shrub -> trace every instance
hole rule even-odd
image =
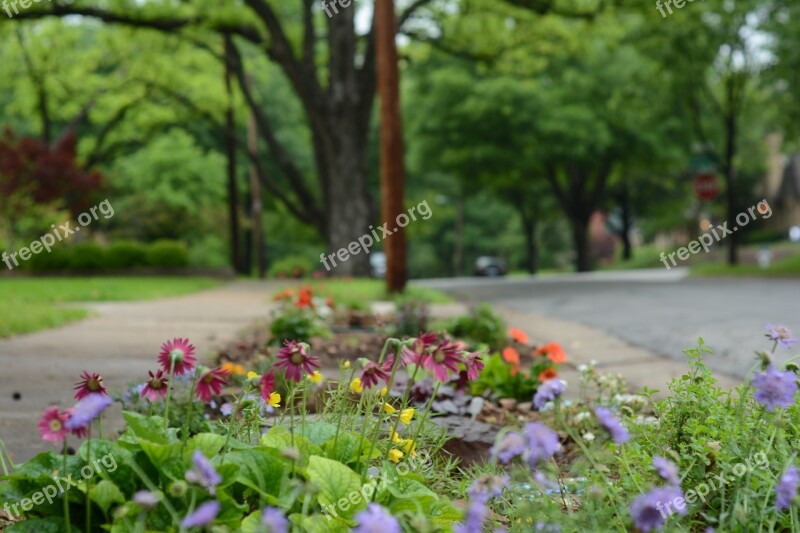
[[[481,304],[473,307],[468,315],[455,318],[451,321],[449,329],[453,336],[470,342],[474,345],[483,344],[487,345],[494,351],[500,351],[506,344],[506,327],[503,319],[492,310],[491,305]]]
[[[106,252],[106,268],[113,269],[119,269],[140,267],[148,265],[147,259],[148,251],[147,246],[140,243],[129,241],[119,241],[109,246]]]
[[[302,256],[287,256],[273,262],[268,271],[269,276],[283,278],[295,278],[299,279],[305,277],[314,270],[315,266],[314,262]]]
[[[189,262],[188,250],[185,244],[178,241],[161,240],[153,243],[148,246],[146,258],[147,265],[155,267],[184,267],[188,266]]]
[[[106,255],[106,249],[99,245],[91,242],[85,242],[76,244],[70,247],[68,254],[68,269],[80,271],[93,271],[100,270],[106,267],[107,256]]]
[[[287,307],[274,314],[270,329],[272,337],[271,342],[277,345],[282,344],[284,340],[295,340],[303,342],[309,342],[313,337],[330,335],[330,331],[312,309],[304,308],[289,308]]]

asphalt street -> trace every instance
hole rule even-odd
[[[800,279],[736,278],[689,278],[683,269],[574,274],[527,278],[463,278],[419,281],[414,283],[441,289],[472,302],[486,302],[523,312],[533,312],[598,328],[635,345],[674,359],[685,360],[684,348],[695,345],[699,336],[715,352],[706,359],[708,365],[717,372],[743,378],[753,365],[756,350],[771,350],[772,345],[764,336],[766,323],[784,324],[800,335]],[[800,344],[790,349],[778,347],[775,360],[781,362],[800,353]]]

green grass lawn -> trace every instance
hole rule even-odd
[[[726,264],[708,264],[698,265],[691,268],[691,274],[699,276],[736,276],[789,277],[800,276],[800,255],[793,255],[772,263],[768,269],[762,269],[756,265],[739,265],[732,268]]]
[[[360,307],[366,307],[370,301],[383,301],[394,300],[398,296],[391,296],[387,294],[384,281],[376,279],[357,278],[350,279],[315,280],[310,284],[315,293],[332,296],[335,302],[344,305]],[[417,287],[409,285],[402,297],[421,300],[431,303],[448,303],[454,301],[451,297],[439,290]]]
[[[57,304],[73,302],[144,300],[181,295],[216,286],[220,283],[211,279],[183,277],[99,277],[95,278],[16,278],[0,279],[0,338],[58,326],[87,316],[87,310]]]

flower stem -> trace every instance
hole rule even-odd
[[[174,375],[175,359],[171,357],[169,376],[166,400],[165,405],[165,429],[168,429],[169,425],[169,409],[171,400],[172,390],[174,386]]]
[[[182,449],[184,448],[189,436],[190,424],[194,403],[194,394],[199,376],[199,372],[195,370],[195,375],[193,379],[188,401],[187,411],[185,417],[181,438],[183,443],[182,445]]]
[[[375,428],[371,438],[371,445],[367,457],[367,461],[364,466],[368,467],[369,466],[378,436],[378,433],[382,424],[383,406],[386,402],[382,397],[381,402],[381,406],[379,414],[379,421]],[[392,388],[396,372],[399,365],[400,356],[396,353],[391,375],[387,387],[387,396],[388,396]],[[391,420],[391,415],[388,416],[389,420]],[[400,416],[398,412],[398,421]],[[389,339],[385,346],[388,345]]]
[[[434,400],[438,393],[441,382],[437,380],[434,390],[429,400],[425,410],[422,415],[414,438],[412,446],[417,444],[417,442],[427,418],[432,408],[432,404]]]
[[[66,489],[63,492],[63,500],[64,516],[66,528],[67,533],[71,533],[71,528],[69,508],[69,504]],[[67,441],[65,438],[63,445],[62,456],[63,454],[63,474],[66,475],[67,467]]]
[[[350,377],[344,385],[343,389],[340,383],[339,389],[337,392],[338,396],[337,401],[341,400],[346,395],[353,378],[356,371],[355,365],[353,366]],[[334,452],[335,452],[338,442],[338,438],[340,431],[342,419],[344,418],[344,412],[340,409],[338,414],[339,414],[333,448]],[[344,376],[344,372],[340,375]]]
[[[414,365],[414,371],[409,381],[400,404],[401,405],[401,409],[406,407],[411,388],[417,375],[419,369],[419,365]],[[390,437],[396,432],[400,422],[400,415],[395,420],[391,429],[390,433]],[[387,453],[387,457],[388,459],[388,454],[391,450],[391,445]]]
[[[91,477],[85,480],[87,484],[86,497],[86,529],[87,533],[91,532],[91,501],[90,497],[91,487]],[[88,426],[87,443],[87,464],[91,465],[91,422]]]

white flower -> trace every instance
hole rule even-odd
[[[595,439],[595,435],[593,433],[589,432],[583,434],[583,439],[588,442],[590,442],[594,440]]]
[[[591,418],[591,414],[587,411],[584,411],[579,413],[573,417],[573,421],[575,424],[579,424],[581,422],[590,418]]]

